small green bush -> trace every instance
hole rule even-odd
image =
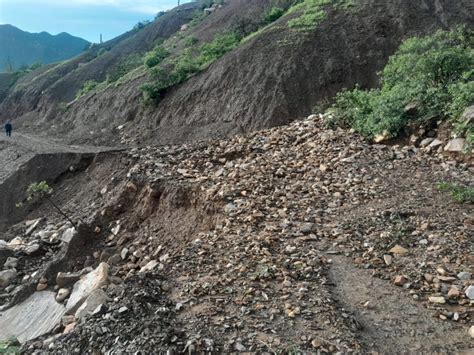
[[[305,1],[296,5],[290,9],[290,12],[298,11],[304,9],[303,13],[299,17],[292,19],[288,22],[288,26],[291,28],[307,31],[314,29],[318,24],[326,18],[326,12],[324,6],[331,4],[334,0],[305,0]]]
[[[0,354],[20,354],[20,344],[17,339],[12,338],[12,339],[5,341],[0,341]]]
[[[187,38],[185,42],[186,47],[191,47],[196,45],[199,41],[196,37],[192,36],[191,36]]]
[[[264,19],[267,24],[275,21],[282,17],[285,12],[286,11],[282,8],[278,7],[273,7],[265,14]]]
[[[367,91],[357,88],[351,91],[343,91],[337,95],[335,104],[331,111],[332,115],[331,122],[352,127],[368,138],[373,138],[377,135],[383,135],[387,138],[399,136],[409,126],[413,124],[423,124],[435,118],[449,117],[456,121],[467,106],[474,104],[474,97],[472,68],[474,67],[474,32],[465,28],[459,28],[451,32],[439,31],[431,36],[420,38],[413,38],[404,42],[396,54],[390,58],[387,65],[381,74],[381,88]],[[416,115],[405,112],[404,107],[410,103],[416,103]]]
[[[203,44],[196,49],[189,48],[176,58],[172,59],[159,61],[161,65],[154,65],[151,69],[152,82],[146,84],[142,86],[145,102],[157,102],[162,99],[165,92],[171,87],[179,84],[185,81],[192,76],[204,69],[225,54],[233,49],[240,43],[241,37],[234,33],[219,35],[212,42]]]
[[[437,188],[441,191],[445,191],[451,193],[452,198],[459,203],[463,203],[467,202],[470,203],[474,203],[474,187],[461,185],[448,182],[441,182],[437,184]]]
[[[171,54],[165,49],[165,47],[161,44],[157,46],[145,56],[144,64],[149,68],[153,68],[159,64]]]
[[[99,83],[97,81],[93,80],[89,80],[85,82],[83,86],[76,94],[76,98],[79,98],[85,95],[96,88]]]

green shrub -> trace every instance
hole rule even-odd
[[[364,91],[358,88],[351,91],[344,91],[337,95],[335,104],[332,110],[332,122],[353,127],[369,139],[381,134],[388,138],[398,136],[409,126],[413,124],[419,125],[429,121],[434,118],[450,117],[455,121],[467,106],[474,104],[473,78],[472,71],[474,64],[474,32],[462,27],[452,32],[440,31],[431,36],[420,38],[413,38],[404,42],[396,54],[390,58],[387,65],[381,74],[381,88],[368,91]],[[416,115],[405,112],[404,107],[410,103],[416,103]]]
[[[76,98],[79,98],[85,95],[91,91],[96,88],[99,83],[97,81],[93,80],[89,80],[85,82],[83,86],[76,94]]]
[[[162,44],[156,46],[153,50],[146,55],[144,63],[148,68],[152,68],[156,66],[169,56],[170,53],[166,50]]]
[[[186,39],[185,44],[187,47],[191,47],[197,44],[199,41],[196,37],[192,36],[191,36]]]
[[[20,354],[20,343],[14,338],[11,339],[6,341],[0,341],[0,354]]]
[[[204,69],[212,63],[234,48],[240,43],[241,37],[234,33],[219,35],[212,42],[203,44],[194,50],[190,48],[186,50],[179,56],[172,60],[163,58],[159,64],[153,66],[147,65],[151,70],[152,82],[146,84],[142,86],[145,102],[157,102],[162,99],[165,92],[171,87],[179,84],[185,81],[192,76]]]
[[[474,203],[474,187],[461,185],[448,182],[441,182],[437,184],[437,188],[441,191],[445,191],[451,193],[452,198],[456,201],[460,203],[464,203],[466,202],[470,203]]]
[[[265,14],[264,19],[266,23],[271,23],[277,20],[281,17],[282,17],[285,12],[286,11],[282,8],[278,7],[273,7]]]
[[[306,31],[314,29],[318,24],[326,18],[326,12],[324,6],[331,4],[334,0],[305,0],[305,1],[294,6],[290,11],[292,12],[304,9],[303,13],[299,17],[292,19],[288,22],[288,27]]]

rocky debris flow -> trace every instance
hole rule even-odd
[[[0,240],[0,262],[3,266],[4,270],[0,270],[0,308],[5,307],[16,297],[24,292],[30,284],[35,284],[36,290],[43,291],[49,287],[48,280],[43,278],[40,271],[41,267],[53,261],[68,242],[61,239],[64,233],[71,230],[70,222],[46,223],[43,218],[26,221],[12,229],[16,236],[8,241]],[[59,282],[60,287],[65,286]]]
[[[225,141],[204,142],[191,145],[138,148],[129,151],[128,182],[123,182],[120,193],[107,189],[101,198],[110,199],[108,207],[99,212],[104,216],[118,210],[121,218],[110,226],[114,232],[106,233],[104,250],[91,251],[90,259],[97,265],[101,261],[109,261],[108,280],[95,289],[106,293],[96,296],[80,297],[82,304],[67,328],[67,334],[26,345],[27,349],[71,350],[78,353],[94,350],[131,352],[140,351],[193,351],[256,352],[271,351],[346,352],[372,348],[357,337],[364,330],[350,310],[342,310],[333,296],[332,282],[328,276],[332,254],[346,255],[357,266],[405,292],[406,296],[423,303],[438,321],[451,322],[464,336],[472,321],[473,303],[471,299],[473,264],[472,231],[469,227],[474,215],[473,205],[455,203],[447,194],[436,189],[436,183],[446,180],[472,185],[474,171],[470,157],[449,155],[442,142],[439,149],[426,149],[436,141],[424,142],[424,147],[373,145],[343,129],[327,130],[320,116],[310,116],[307,120]],[[213,227],[203,231],[193,230],[181,240],[176,237],[183,217],[197,204],[217,214]],[[467,349],[470,343],[452,345],[447,338],[445,348],[430,348],[430,344],[422,344],[420,350],[433,351]],[[179,221],[168,226],[162,224],[174,215]],[[167,190],[162,186],[178,186],[182,189]],[[379,301],[370,299],[367,308]],[[173,193],[175,202],[165,198]],[[74,289],[67,304],[74,298]]]

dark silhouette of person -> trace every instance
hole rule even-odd
[[[9,122],[8,121],[5,125],[6,136],[11,137],[11,135],[13,128],[12,124]]]

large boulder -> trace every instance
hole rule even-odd
[[[55,301],[55,292],[44,291],[34,293],[27,299],[23,302],[11,308],[4,312],[0,313],[0,339],[8,339],[12,337],[17,338],[22,344],[52,331],[61,320],[66,311],[65,307]]]
[[[94,291],[100,288],[108,282],[108,275],[109,265],[103,262],[96,269],[82,277],[82,278],[74,284],[73,290],[69,299],[66,305],[66,307],[68,314],[74,314],[78,308],[82,305],[91,294]]]

